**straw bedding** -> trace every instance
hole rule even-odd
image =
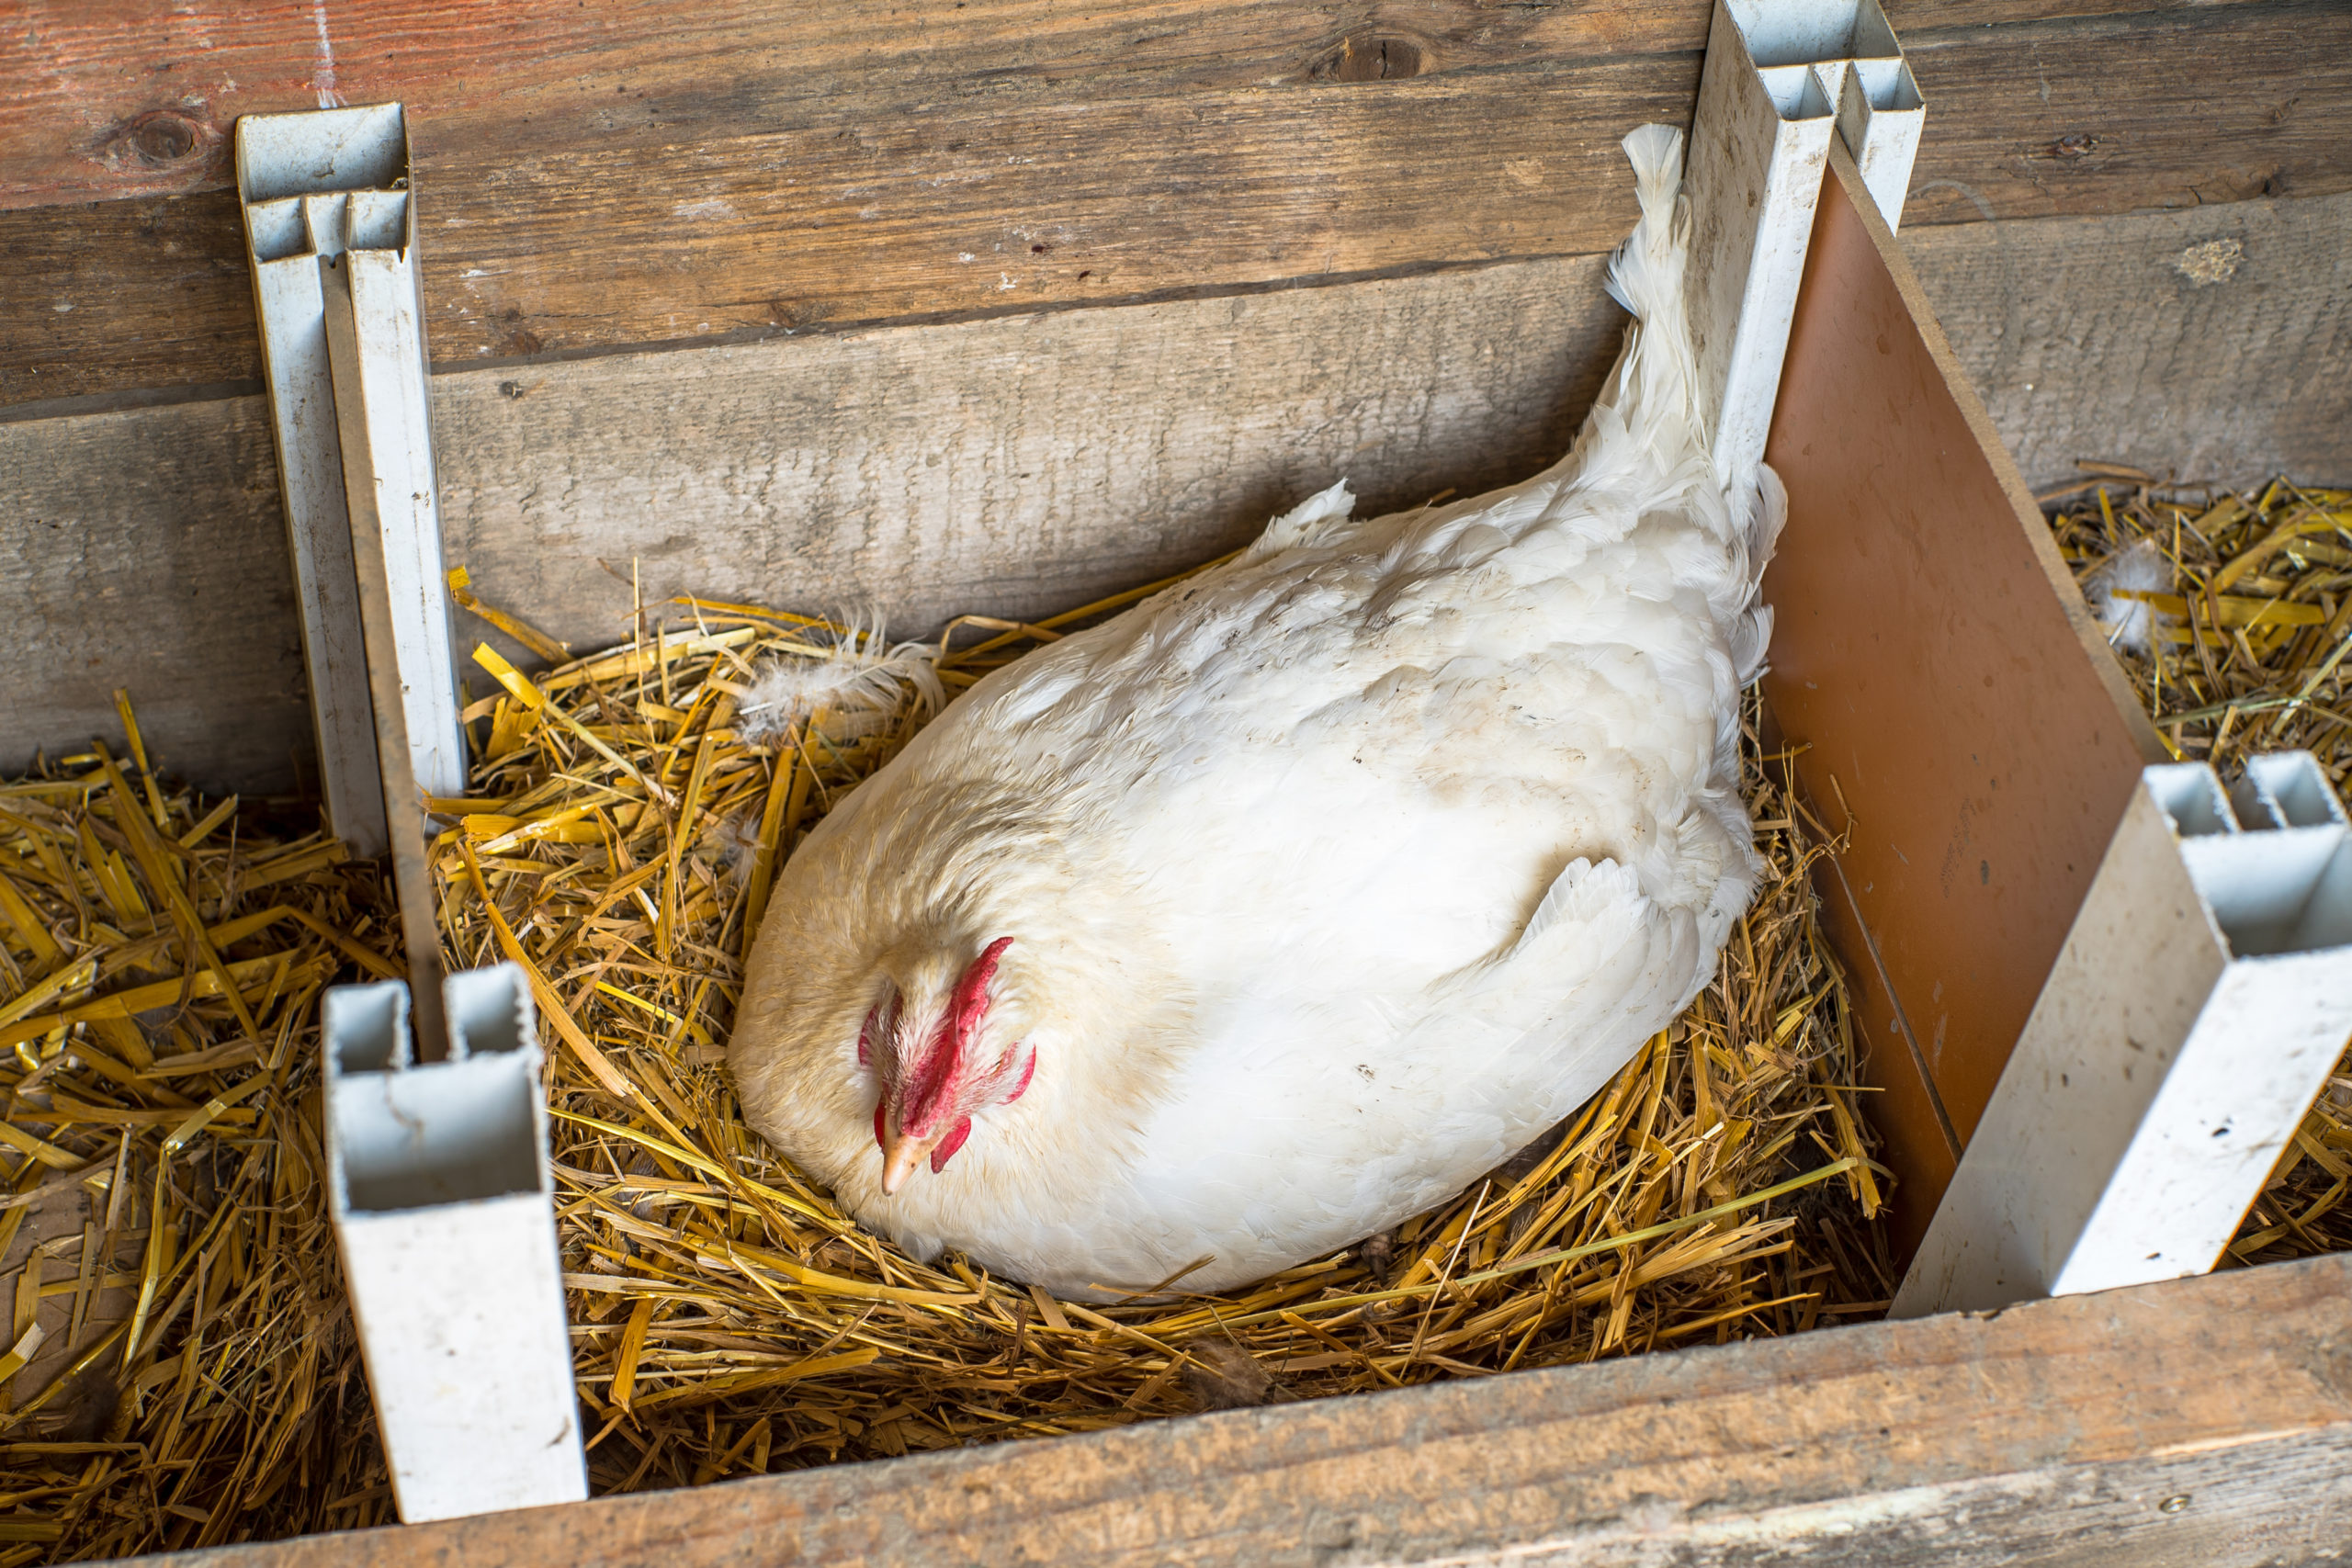
[[[514,958],[530,969],[548,1053],[560,1235],[594,1488],[607,1493],[1115,1424],[1204,1408],[1309,1398],[1806,1328],[1880,1313],[1892,1286],[1841,981],[1815,930],[1806,871],[1823,839],[1782,794],[1748,715],[1746,783],[1770,873],[1713,986],[1566,1125],[1430,1215],[1246,1291],[1097,1309],[985,1277],[950,1256],[926,1268],[861,1231],[739,1122],[721,1061],[742,957],[781,857],[842,793],[905,742],[929,705],[908,660],[884,677],[885,710],[830,711],[782,732],[741,706],[765,671],[795,660],[821,676],[881,651],[857,628],[744,606],[683,601],[618,649],[581,661],[466,591],[461,601],[557,663],[535,679],[489,657],[467,717],[481,759],[467,800],[438,802],[437,915],[453,965]],[[322,1204],[314,1003],[326,984],[395,973],[395,919],[376,870],[255,807],[176,790],[151,768],[126,700],[123,748],[63,758],[0,788],[0,1044],[11,1079],[0,1227],[14,1356],[0,1364],[0,1567],[373,1525],[393,1516]],[[2086,571],[2144,533],[2206,575],[2297,506],[2332,508],[2336,532],[2301,534],[2249,589],[2324,609],[2323,634],[2267,644],[2257,622],[2224,649],[2166,650],[2135,666],[2187,755],[2244,743],[2253,719],[2352,766],[2331,709],[2352,577],[2342,503],[2277,488],[2225,538],[2174,523],[2154,493],[2076,504],[2057,524]],[[2250,1260],[2343,1245],[2344,1114],[2323,1102],[2235,1249]],[[1033,626],[967,617],[927,661],[947,691],[1150,588]]]

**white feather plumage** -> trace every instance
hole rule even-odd
[[[933,649],[923,643],[888,644],[883,618],[876,612],[868,626],[854,616],[837,617],[844,630],[820,657],[775,660],[758,672],[739,704],[739,731],[754,743],[781,737],[822,709],[850,721],[843,728],[855,734],[863,722],[876,725],[897,715],[910,688],[914,694],[918,714],[934,713],[945,705],[944,688],[936,672]]]
[[[1696,417],[1692,350],[1683,311],[1679,132],[1649,126],[1626,138],[1644,216],[1611,264],[1610,288],[1637,317],[1604,392],[1566,458],[1524,484],[1442,507],[1360,520],[1342,483],[1275,520],[1243,556],[988,677],[833,811],[784,868],[754,952],[731,1057],[747,1118],[864,1220],[922,1255],[950,1245],[993,1270],[1074,1294],[1148,1287],[1185,1269],[1183,1289],[1231,1287],[1351,1242],[1448,1197],[1587,1099],[1701,987],[1758,874],[1736,776],[1737,700],[1770,637],[1757,583],[1784,507],[1769,472],[1734,506],[1717,482]],[[981,1108],[953,1162],[885,1196],[874,1121],[881,1077],[859,1060],[861,1021],[895,994],[914,1021],[939,1016],[961,971],[992,940],[1011,936],[973,1048],[983,1060],[1034,1048],[1035,1077],[1017,1100]]]
[[[2144,654],[2150,649],[2156,627],[2171,621],[2144,599],[2123,596],[2128,593],[2170,592],[2174,585],[2173,566],[2154,539],[2149,537],[2107,558],[2084,580],[2084,590],[2112,646]]]

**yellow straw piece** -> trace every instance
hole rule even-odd
[[[477,645],[471,655],[473,661],[492,674],[494,679],[527,708],[536,711],[545,706],[546,699],[536,685],[486,643]]]
[[[545,660],[556,664],[570,660],[569,648],[505,612],[487,604],[470,592],[471,578],[468,569],[459,566],[447,573],[450,597],[458,606],[477,615]]]

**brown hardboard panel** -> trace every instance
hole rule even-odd
[[[1767,456],[1790,490],[1790,521],[1764,586],[1777,615],[1766,695],[1797,753],[1793,765],[1829,830],[1849,838],[1835,872],[1851,922],[1843,953],[1849,970],[1881,975],[1891,1024],[1867,1034],[1883,1132],[1898,1149],[1966,1144],[2067,931],[2140,768],[2167,758],[2058,556],[2038,509],[1944,340],[1909,265],[1840,151],[1824,185]],[[1915,1235],[1940,1193],[1916,1184],[1899,1200]],[[1924,1066],[1925,1095],[1905,1086]]]

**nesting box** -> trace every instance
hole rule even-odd
[[[977,605],[1028,619],[1162,575],[1243,542],[1271,512],[1345,471],[1375,508],[1517,479],[1557,456],[1609,360],[1621,322],[1598,281],[1633,211],[1613,144],[1638,119],[1688,117],[1709,8],[1287,10],[1188,2],[1077,17],[978,3],[906,18],[525,6],[449,17],[389,2],[262,20],[204,6],[140,37],[98,27],[31,40],[46,85],[0,108],[1,241],[23,309],[0,328],[0,487],[11,548],[0,592],[24,637],[0,684],[0,769],[115,727],[114,688],[139,694],[147,745],[193,779],[253,795],[314,792],[300,648],[223,135],[237,112],[398,97],[415,118],[445,547],[577,649],[612,641],[637,603],[677,593],[814,605],[882,601],[909,633]],[[1822,915],[1849,970],[1901,1235],[1924,1233],[2144,765],[2166,757],[2052,550],[2032,496],[2090,455],[2217,476],[2346,472],[2343,145],[2276,102],[2340,96],[2352,35],[2335,8],[2257,6],[2113,17],[1964,18],[1925,6],[1895,13],[1938,120],[1919,150],[1902,242],[1878,218],[1861,170],[1833,165],[1819,205],[1767,455],[1789,486],[1792,518],[1766,592],[1780,612],[1766,695],[1797,786],[1847,845],[1823,874]],[[741,1559],[1434,1562],[1770,1559],[2247,1562],[2312,1558],[2352,1534],[2352,1267],[2324,1258],[1970,1316],[1939,1316],[417,1527],[243,1549],[208,1517],[188,1536],[221,1561],[717,1562]],[[2198,116],[2171,101],[2185,79],[2213,95]]]

